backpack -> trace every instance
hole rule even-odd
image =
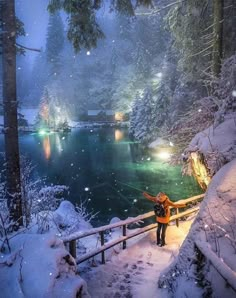
[[[154,212],[157,217],[164,217],[166,216],[166,212],[164,207],[163,204],[159,203],[156,203],[154,206]]]

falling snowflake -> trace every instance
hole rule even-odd
[[[236,97],[236,90],[233,90],[232,92],[232,96],[235,97]]]
[[[133,202],[136,203],[137,201],[137,199],[134,199]]]
[[[152,159],[149,157],[148,156],[147,161],[150,161]]]
[[[89,187],[85,187],[84,189],[85,191],[89,191]]]
[[[87,51],[86,54],[88,56],[92,53],[89,51]]]

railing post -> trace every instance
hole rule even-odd
[[[176,221],[176,226],[179,227],[179,218],[177,218]],[[179,208],[176,208],[176,215],[180,214],[179,213]]]
[[[76,259],[76,240],[73,240],[69,242],[69,251],[73,258]]]
[[[101,245],[102,247],[105,243],[104,236],[104,231],[102,231],[100,233],[101,241]],[[103,250],[101,253],[102,259],[101,257],[102,264],[105,264],[105,253]]]
[[[126,236],[126,225],[123,225],[123,236]],[[126,249],[126,240],[124,240],[123,243],[123,249]]]

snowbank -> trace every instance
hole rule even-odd
[[[158,147],[159,146],[165,145],[169,145],[168,141],[165,140],[161,138],[157,138],[157,139],[148,145],[148,147],[153,149],[154,148]]]
[[[29,298],[33,297],[38,298],[72,298],[81,297],[86,298],[90,297],[87,291],[86,283],[77,273],[77,266],[75,261],[70,255],[66,249],[63,242],[56,235],[69,232],[70,230],[77,229],[83,230],[91,227],[75,209],[71,202],[63,201],[56,211],[41,212],[37,217],[38,221],[25,232],[18,233],[10,239],[11,253],[0,253],[0,287],[1,291],[0,296],[4,298],[22,298],[20,297]],[[43,230],[44,234],[36,233]]]
[[[196,135],[192,140],[185,152],[186,155],[192,152],[198,152],[204,154],[204,159],[212,176],[225,164],[236,158],[236,126],[235,119],[230,117],[230,114],[228,118],[216,127],[212,126],[201,132]]]
[[[19,298],[23,297],[28,298],[34,297],[39,298],[43,297],[48,298],[67,298],[71,297],[75,298],[78,293],[81,293],[82,297],[90,297],[87,293],[85,282],[76,274],[76,265],[74,260],[65,249],[63,242],[52,235],[26,234],[20,234],[11,239],[11,254],[7,255],[1,254],[0,273],[0,279],[1,297],[8,298],[14,297]]]
[[[212,295],[215,297],[235,297],[235,292],[227,285],[225,281],[214,268],[210,262],[206,259],[205,265],[194,245],[194,242],[199,241],[209,250],[209,256],[214,253],[222,263],[222,270],[227,267],[234,272],[236,281],[236,260],[235,256],[236,248],[236,242],[235,238],[236,224],[235,216],[236,212],[236,158],[234,160],[222,167],[213,178],[209,186],[204,200],[201,204],[201,207],[198,215],[192,226],[189,234],[180,250],[179,256],[176,262],[171,265],[162,275],[159,281],[159,286],[168,288],[172,292],[181,291],[183,280],[193,286],[198,285],[199,288],[203,287],[206,295]],[[185,286],[181,294],[187,297],[191,296],[191,286],[189,292]],[[228,134],[231,130],[229,126]],[[213,294],[211,292],[213,289]]]

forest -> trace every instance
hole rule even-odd
[[[217,291],[225,297],[234,297],[236,289],[236,278],[223,279],[231,285],[226,292],[221,279],[218,285],[212,281],[216,274],[214,270],[203,266],[196,248],[195,237],[204,242],[203,249],[211,242],[213,252],[230,267],[231,273],[235,275],[236,263],[229,260],[235,250],[235,212],[236,205],[235,176],[236,138],[236,4],[234,0],[111,0],[48,0],[31,2],[27,0],[0,0],[0,126],[1,130],[0,217],[0,246],[2,262],[0,269],[6,278],[0,278],[0,286],[7,287],[3,297],[90,297],[90,287],[99,285],[86,285],[86,269],[82,280],[72,256],[67,254],[63,242],[59,243],[56,234],[65,236],[80,230],[92,229],[91,222],[96,216],[97,210],[91,212],[83,201],[75,210],[63,200],[71,195],[66,181],[79,178],[84,183],[83,188],[89,202],[98,194],[109,200],[111,196],[102,188],[101,192],[92,193],[93,189],[106,186],[114,189],[120,184],[116,197],[126,201],[128,195],[122,192],[125,185],[141,192],[148,190],[149,176],[136,186],[128,181],[122,181],[122,172],[128,171],[121,159],[119,172],[114,173],[112,166],[109,178],[101,178],[97,172],[102,173],[109,163],[114,164],[106,151],[107,159],[93,157],[93,151],[104,151],[104,147],[97,149],[98,144],[110,141],[110,136],[104,137],[100,131],[88,149],[71,147],[73,153],[89,151],[90,156],[80,160],[75,173],[71,170],[66,179],[57,173],[56,179],[45,184],[42,177],[35,178],[34,168],[40,165],[40,157],[35,157],[30,160],[26,157],[22,135],[26,142],[29,133],[42,135],[37,144],[43,146],[47,162],[51,160],[54,147],[62,153],[65,148],[62,142],[72,139],[72,133],[83,127],[88,129],[83,138],[87,141],[98,127],[115,127],[115,141],[121,140],[126,132],[131,143],[127,152],[132,151],[132,162],[141,165],[144,159],[148,162],[153,159],[153,151],[170,152],[167,171],[171,172],[171,167],[181,167],[181,174],[194,177],[197,186],[185,196],[197,195],[196,187],[206,194],[182,245],[173,263],[165,266],[159,275],[153,277],[159,286],[156,297],[190,297],[190,292],[183,280],[200,281],[194,297],[217,297]],[[37,286],[31,289],[29,280],[24,283],[24,277],[30,274],[31,267],[23,271],[22,260],[29,254],[22,243],[29,237],[36,248],[38,244],[34,234],[47,235],[54,232],[53,246],[57,247],[65,264],[61,266],[53,286],[42,279],[43,289]],[[110,297],[155,297],[142,289],[139,295],[129,290],[129,296],[119,291],[110,292]],[[80,171],[83,165],[92,161],[96,179],[85,170]],[[11,274],[17,276],[19,285],[11,291],[10,286]],[[136,143],[142,148],[140,160],[135,154]],[[64,295],[60,294],[60,283],[69,289]],[[64,165],[64,159],[58,154],[57,166]],[[54,165],[48,164],[48,175],[53,175]],[[62,218],[67,210],[75,219]],[[166,176],[164,187],[168,191],[170,178]],[[40,238],[43,253],[47,253],[42,237]],[[129,207],[121,205],[129,219]],[[75,162],[68,159],[67,164],[75,169]],[[89,250],[89,242],[83,242],[84,251]],[[31,262],[40,267],[40,262],[32,257]],[[136,212],[144,213],[144,204]],[[10,264],[15,268],[14,274],[10,272]],[[76,139],[70,146],[83,141]],[[96,297],[106,297],[104,291]],[[66,271],[70,280],[66,285]],[[117,152],[117,159],[124,156]],[[185,184],[176,180],[173,184]]]

